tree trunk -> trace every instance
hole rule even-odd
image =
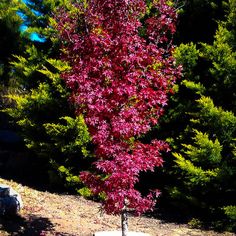
[[[125,210],[123,210],[121,214],[121,218],[122,232],[122,236],[128,236],[128,218],[127,211]]]

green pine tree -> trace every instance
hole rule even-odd
[[[14,90],[15,88],[9,86],[9,78],[11,71],[11,67],[10,63],[13,58],[12,54],[16,54],[24,52],[24,42],[20,32],[19,28],[23,21],[17,13],[18,5],[17,0],[4,0],[0,2],[0,36],[1,34],[0,41],[0,110],[4,108],[8,101],[4,97],[9,89]],[[0,129],[6,129],[9,125],[7,121],[8,120],[7,116],[0,112]]]
[[[92,155],[90,150],[90,137],[86,126],[82,116],[76,117],[74,113],[74,107],[69,105],[69,93],[60,74],[69,68],[66,64],[57,59],[60,52],[57,34],[54,28],[56,22],[52,18],[53,14],[58,10],[56,8],[67,1],[63,1],[43,0],[43,1],[33,0],[28,4],[20,5],[19,10],[24,16],[29,29],[22,33],[28,40],[25,52],[21,54],[15,54],[14,58],[11,62],[12,73],[9,82],[19,89],[13,92],[9,91],[8,98],[11,103],[9,107],[4,110],[17,123],[26,146],[33,154],[37,158],[41,158],[45,162],[50,164],[50,168],[46,165],[40,168],[48,168],[48,172],[50,179],[53,184],[58,184],[62,183],[75,189],[79,189],[82,185],[78,176],[80,171],[88,167],[89,160]],[[38,33],[44,42],[30,40],[31,33]]]
[[[161,123],[159,131],[163,137],[167,139],[170,143],[174,152],[174,159],[167,161],[166,170],[167,179],[172,179],[166,188],[170,198],[169,199],[174,204],[189,212],[196,216],[203,216],[210,218],[215,222],[215,226],[221,227],[226,226],[230,230],[235,230],[235,211],[236,201],[234,197],[236,194],[236,169],[235,148],[236,126],[235,90],[236,67],[236,53],[235,48],[236,38],[236,10],[236,0],[229,0],[227,4],[226,17],[224,21],[219,21],[217,30],[212,44],[193,44],[195,43],[181,44],[176,50],[175,55],[178,63],[182,64],[184,69],[183,74],[183,79],[176,88],[176,96],[171,102],[168,112]]]

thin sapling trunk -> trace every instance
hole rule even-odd
[[[122,232],[122,236],[128,236],[128,215],[126,210],[123,210],[121,214],[121,220]]]

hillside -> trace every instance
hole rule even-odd
[[[11,186],[21,194],[24,204],[24,209],[21,210],[20,216],[13,219],[0,219],[0,236],[14,236],[18,235],[31,236],[50,236],[54,235],[61,236],[91,236],[94,232],[98,231],[119,229],[120,217],[113,216],[109,216],[105,214],[101,214],[99,210],[99,203],[87,200],[81,197],[71,195],[50,193],[36,190],[18,183],[0,178],[0,182]],[[172,223],[166,223],[157,219],[142,217],[130,217],[129,226],[131,230],[137,230],[151,234],[153,236],[233,236],[233,233],[219,233],[212,231],[206,231],[188,228],[187,225],[179,225]]]

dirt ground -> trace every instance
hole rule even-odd
[[[108,230],[119,230],[120,224],[120,220],[118,216],[112,216],[100,213],[100,204],[92,201],[86,200],[84,198],[71,195],[57,194],[35,190],[12,181],[8,181],[4,179],[0,178],[0,183],[8,184],[21,194],[24,205],[24,207],[21,211],[19,216],[12,219],[0,218],[0,236],[84,236],[92,236],[94,232]],[[226,232],[224,233],[220,233],[212,231],[206,231],[190,228],[186,225],[182,225],[171,223],[166,223],[156,219],[144,217],[129,217],[129,230],[148,233],[152,236],[232,236],[236,234]]]

